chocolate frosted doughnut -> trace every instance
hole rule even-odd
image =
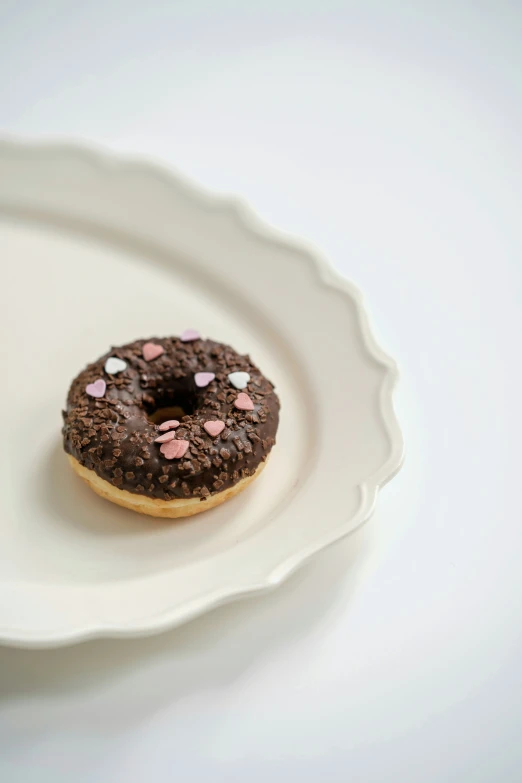
[[[63,429],[64,447],[76,472],[99,494],[119,504],[147,514],[170,517],[190,515],[214,506],[243,489],[260,471],[275,441],[279,414],[279,401],[274,388],[247,356],[242,356],[226,345],[203,339],[193,330],[187,330],[178,338],[151,338],[116,347],[85,369],[73,380],[68,394]]]

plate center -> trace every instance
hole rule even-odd
[[[28,582],[95,584],[146,576],[198,563],[232,548],[265,524],[274,524],[275,514],[305,472],[304,463],[312,449],[302,385],[295,373],[296,360],[282,339],[276,340],[264,325],[264,314],[254,299],[235,295],[191,269],[185,258],[157,259],[153,252],[137,254],[126,247],[110,245],[94,235],[75,234],[71,227],[0,221],[0,252],[11,262],[1,293],[1,326],[4,334],[16,334],[16,344],[5,360],[11,370],[5,390],[6,398],[0,414],[4,444],[0,499],[3,523],[0,532],[0,571],[4,578]],[[282,416],[277,443],[266,469],[247,491],[216,509],[184,521],[155,520],[118,507],[96,496],[71,472],[61,446],[61,412],[70,382],[83,367],[113,346],[154,335],[177,334],[194,325],[204,335],[228,344],[250,357],[275,384],[282,403]],[[159,400],[149,413],[154,422],[179,417],[178,405],[190,413],[191,399]]]

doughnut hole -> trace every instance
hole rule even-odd
[[[146,410],[148,419],[155,425],[159,425],[164,422],[173,419],[181,419],[181,417],[193,414],[197,408],[196,394],[187,389],[176,389],[176,391],[171,392],[167,391],[164,395],[156,395],[153,402],[146,404]]]

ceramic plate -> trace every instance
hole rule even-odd
[[[397,367],[374,342],[358,292],[304,245],[290,240],[264,225],[240,202],[208,195],[182,179],[151,164],[125,160],[96,151],[61,145],[37,146],[8,142],[0,143],[0,227],[2,352],[4,371],[1,417],[2,438],[0,554],[0,642],[36,646],[63,644],[88,637],[149,634],[178,624],[229,599],[273,588],[313,554],[350,533],[371,515],[379,488],[398,470],[404,450],[391,401]],[[179,334],[187,326],[249,354],[275,384],[283,406],[277,445],[262,476],[242,495],[216,509],[186,521],[159,521],[122,509],[97,497],[72,473],[63,454],[60,435],[61,411],[70,381],[84,365],[113,346],[144,336]]]

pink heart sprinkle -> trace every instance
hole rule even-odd
[[[216,437],[224,430],[225,426],[224,422],[217,420],[219,421],[208,421],[203,424],[204,428],[211,437]]]
[[[176,428],[180,425],[180,422],[176,420],[168,420],[159,425],[158,428],[161,431],[163,431]]]
[[[106,389],[106,382],[102,379],[97,379],[95,382],[87,385],[85,390],[87,394],[91,396],[96,398],[100,398],[104,396]]]
[[[196,386],[200,387],[200,388],[208,386],[215,378],[215,374],[211,372],[199,372],[194,375]]]
[[[161,453],[165,456],[166,459],[178,459],[183,457],[189,447],[189,442],[185,440],[171,440],[168,442],[163,444],[160,448]]]
[[[171,430],[160,436],[155,439],[156,444],[157,443],[165,443],[170,441],[174,439],[175,437],[175,432]]]
[[[147,361],[151,361],[161,355],[165,352],[164,348],[160,345],[152,343],[145,343],[142,349],[143,358]]]
[[[187,329],[183,331],[180,337],[181,341],[186,342],[197,340],[201,338],[200,334],[197,330],[193,329]]]
[[[236,399],[234,403],[235,407],[239,409],[239,410],[243,410],[250,411],[254,409],[254,403],[250,397],[247,393],[241,392]]]

